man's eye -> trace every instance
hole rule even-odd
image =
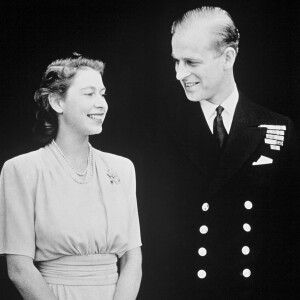
[[[85,95],[91,96],[95,93],[91,92],[89,93],[85,93]]]

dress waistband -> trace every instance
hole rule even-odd
[[[116,266],[117,258],[115,254],[94,254],[92,255],[64,256],[54,260],[44,261],[38,263],[38,268],[47,283],[51,284],[66,285],[105,285],[114,284],[118,281],[117,264]]]

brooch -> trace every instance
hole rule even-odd
[[[262,127],[267,129],[266,133],[265,142],[265,143],[270,145],[270,149],[280,151],[280,150],[284,143],[284,136],[286,128],[286,126],[284,125],[259,125],[259,127]]]
[[[117,184],[120,183],[120,180],[117,174],[114,170],[110,169],[108,169],[107,172],[108,177],[110,178],[110,181],[113,185],[113,183]]]

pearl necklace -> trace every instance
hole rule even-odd
[[[54,140],[53,139],[51,143],[59,153],[64,160],[73,172],[73,174],[71,174],[72,179],[79,183],[85,183],[89,182],[89,180],[93,175],[93,153],[90,143],[89,146],[89,152],[87,165],[86,169],[82,172],[80,172],[75,169],[67,158]],[[89,174],[87,174],[90,167],[90,177]],[[79,177],[77,178],[74,176],[72,175],[76,175]],[[84,175],[85,177],[85,179],[81,179],[83,178]]]

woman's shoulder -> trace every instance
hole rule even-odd
[[[34,168],[38,168],[41,164],[42,156],[44,150],[45,149],[41,148],[40,149],[33,151],[27,153],[21,154],[10,159],[5,162],[3,168],[12,167],[19,169],[30,170]]]
[[[124,168],[133,168],[133,164],[131,160],[125,157],[111,153],[102,151],[99,150],[94,148],[96,158],[99,158],[105,161],[105,163],[111,166],[111,167]]]

